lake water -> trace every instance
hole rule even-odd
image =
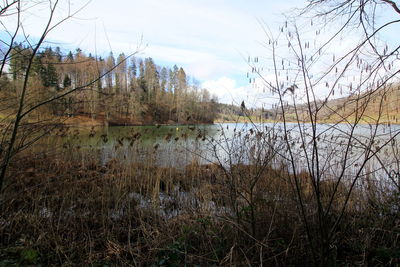
[[[97,157],[104,164],[113,159],[120,161],[149,163],[167,167],[183,167],[194,161],[204,164],[214,162],[228,166],[237,163],[257,163],[257,158],[270,157],[272,152],[275,156],[271,163],[277,165],[286,164],[292,156],[297,168],[307,170],[317,169],[332,173],[344,168],[352,175],[358,171],[366,156],[370,156],[377,151],[363,168],[364,173],[372,172],[393,171],[398,173],[400,154],[398,144],[400,140],[400,125],[382,126],[359,125],[353,129],[348,125],[319,124],[316,128],[316,147],[313,141],[311,124],[300,124],[290,123],[286,124],[287,141],[284,136],[285,128],[283,123],[267,123],[261,124],[239,123],[226,123],[222,124],[187,126],[128,126],[85,128],[73,128],[61,130],[43,142],[42,145],[56,147],[69,153],[72,160],[86,156]],[[367,155],[365,146],[370,146],[373,150]],[[290,143],[291,155],[286,143]],[[314,165],[318,159],[318,168]]]

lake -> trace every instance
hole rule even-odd
[[[370,146],[373,152],[378,151],[362,169],[365,174],[384,171],[388,172],[393,171],[398,173],[400,156],[398,147],[400,125],[358,125],[354,130],[347,124],[318,124],[315,130],[317,134],[317,145],[314,146],[311,124],[302,124],[290,123],[286,124],[287,141],[284,139],[284,123],[265,123],[261,124],[239,123],[223,123],[225,124],[174,126],[126,126],[83,128],[72,127],[67,129],[61,129],[51,136],[43,140],[40,145],[54,149],[61,153],[67,153],[71,160],[82,159],[88,155],[105,164],[112,159],[128,163],[135,162],[150,164],[167,167],[183,167],[194,161],[204,164],[216,162],[226,166],[239,163],[256,163],[258,158],[271,156],[271,150],[275,156],[271,163],[276,166],[287,164],[291,156],[286,142],[290,144],[293,160],[298,170],[310,170],[318,168],[313,163],[318,159],[318,167],[322,171],[334,174],[344,166],[350,175],[357,173],[366,155],[366,146]],[[373,136],[374,142],[371,142]]]

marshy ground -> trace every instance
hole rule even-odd
[[[268,164],[236,164],[226,168],[217,164],[200,164],[195,161],[183,168],[157,166],[151,159],[158,152],[154,150],[145,161],[128,163],[112,159],[105,163],[93,156],[95,150],[82,152],[80,159],[72,160],[68,155],[78,148],[64,148],[64,153],[25,151],[12,164],[2,198],[0,225],[1,266],[184,266],[211,266],[300,265],[307,266],[313,264],[313,257],[306,231],[310,231],[312,236],[318,237],[318,218],[310,178],[306,172],[300,174],[300,189],[306,209],[309,223],[306,229],[300,216],[295,184],[285,165],[273,168]],[[399,263],[399,191],[384,191],[388,187],[372,181],[356,187],[352,194],[340,225],[334,233],[334,242],[331,248],[329,264],[394,266]],[[325,218],[326,224],[331,225],[340,213],[339,207],[343,202],[349,185],[341,182],[330,216]],[[334,184],[327,181],[321,185],[323,205],[327,203]],[[320,241],[316,238],[312,240],[317,247]]]

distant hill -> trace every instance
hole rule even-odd
[[[68,123],[75,124],[87,123],[111,125],[177,124],[213,123],[216,114],[215,109],[216,100],[206,89],[200,88],[195,80],[187,76],[184,69],[175,65],[171,68],[157,65],[152,58],[138,58],[127,56],[122,52],[116,58],[112,52],[105,58],[100,57],[85,53],[78,47],[74,52],[62,53],[63,49],[59,47],[48,47],[36,52],[29,45],[16,43],[11,47],[8,73],[0,81],[0,96],[1,100],[0,117],[14,117],[21,89],[24,82],[28,81],[24,106],[33,107],[41,103],[45,103],[25,117],[30,122],[59,119],[66,119]],[[28,80],[26,74],[29,69]]]
[[[297,105],[295,110],[295,106],[289,106],[285,108],[286,118],[289,121],[297,121],[298,117],[301,122],[310,122],[309,111],[311,109],[313,115],[318,110],[317,122],[334,123],[339,123],[354,122],[355,118],[359,118],[361,123],[390,123],[395,124],[400,123],[400,115],[399,111],[400,103],[400,85],[390,85],[390,86],[370,92],[366,92],[359,94],[355,94],[345,97],[330,100],[327,102],[319,101],[315,104],[313,103],[309,106],[305,104]],[[270,112],[276,114],[276,120],[282,120],[282,112],[278,109]],[[296,115],[296,108],[297,110],[297,116]]]
[[[217,113],[217,117],[216,122],[251,122],[249,121],[258,122],[265,121],[274,117],[274,112],[270,110],[266,110],[259,108],[247,108],[243,109],[242,107],[236,105],[230,104],[217,103],[216,106]]]

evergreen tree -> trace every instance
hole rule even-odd
[[[36,56],[33,60],[30,74],[36,76],[40,76],[42,72],[43,66],[42,64],[40,55],[38,56]]]
[[[118,56],[117,61],[117,63],[118,67],[116,68],[115,75],[116,90],[119,92],[123,92],[126,93],[127,91],[127,69],[126,58],[124,53],[122,53]]]
[[[177,71],[177,88],[179,93],[183,93],[187,88],[187,79],[186,74],[182,67]]]
[[[115,60],[112,52],[110,52],[110,53],[106,60],[106,70],[108,73],[107,72],[105,79],[106,77],[106,85],[109,90],[112,91],[113,85],[113,80],[114,72],[112,69],[114,66],[115,68]]]
[[[166,67],[162,67],[160,75],[160,85],[162,93],[163,94],[165,94],[167,90],[168,76],[168,71]]]
[[[101,57],[99,57],[96,63],[97,65],[97,77],[101,77],[105,72],[104,67],[104,59]],[[97,89],[100,91],[102,91],[103,87],[103,79],[98,79],[97,84]]]
[[[130,89],[131,91],[135,91],[137,84],[137,71],[136,58],[134,57],[132,57],[130,66],[129,67],[129,81]]]
[[[55,68],[53,64],[51,63],[47,63],[47,67],[43,67],[41,70],[41,74],[42,82],[45,87],[54,87],[58,89],[58,76]]]
[[[66,88],[70,87],[71,85],[71,81],[70,77],[66,74],[65,74],[63,82],[63,87]]]
[[[46,87],[54,87],[58,89],[58,74],[55,67],[54,66],[54,62],[56,62],[57,58],[51,47],[47,47],[44,52],[40,54],[40,59],[42,63],[42,67],[40,69],[40,74],[42,81],[43,85]]]
[[[54,50],[54,54],[56,58],[57,62],[61,62],[62,60],[62,53],[60,47],[56,47],[55,52]]]
[[[68,53],[66,62],[72,63],[74,61],[74,57],[71,51],[68,52],[70,53]]]
[[[15,43],[11,51],[10,66],[10,71],[12,75],[13,80],[17,80],[21,79],[25,72],[27,67],[27,63],[29,55],[29,51],[28,49],[23,47],[22,44],[17,44]]]

